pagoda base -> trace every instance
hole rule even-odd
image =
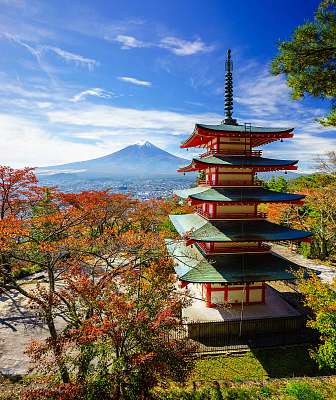
[[[242,306],[240,305],[218,306],[215,308],[208,308],[203,300],[195,298],[192,305],[182,310],[182,316],[185,322],[188,337],[197,341],[218,338],[215,340],[224,341],[229,337],[242,337],[251,338],[261,336],[270,337],[274,334],[282,333],[286,335],[303,331],[305,324],[305,316],[293,307],[282,298],[278,292],[267,285],[266,288],[266,302],[263,304],[255,304]],[[197,297],[196,293],[192,294]]]
[[[281,317],[298,316],[300,315],[299,311],[297,310],[284,300],[277,291],[266,285],[265,302],[264,304],[256,304],[244,305],[242,310],[241,304],[221,305],[212,308],[208,308],[205,301],[201,300],[198,291],[193,289],[193,285],[189,285],[189,289],[194,297],[193,303],[188,307],[182,310],[182,317],[187,322],[193,322],[200,321],[204,322],[211,321],[217,321],[240,320],[242,315],[243,319],[277,318]]]

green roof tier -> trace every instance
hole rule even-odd
[[[209,131],[222,132],[232,132],[258,134],[276,134],[290,132],[295,128],[272,127],[263,127],[251,126],[251,131],[248,125],[246,130],[245,125],[241,124],[242,125],[218,124],[214,125],[206,124],[196,124],[195,127],[197,129],[201,128]]]
[[[237,202],[244,203],[244,202],[253,203],[288,202],[295,202],[304,199],[305,195],[278,192],[259,187],[232,187],[228,188],[220,187],[215,188],[202,186],[204,187],[198,187],[182,190],[173,191],[176,195],[184,199],[189,199],[195,202],[193,203],[212,202],[219,202],[230,203]]]
[[[186,245],[180,241],[175,241],[168,239],[167,244],[168,251],[175,261],[175,271],[181,281],[193,283],[232,283],[272,281],[281,280],[292,280],[296,278],[293,272],[302,269],[302,267],[273,253],[259,254],[233,254],[204,257],[196,246],[191,247]]]
[[[260,157],[242,156],[225,156],[217,155],[215,156],[201,157],[197,157],[193,158],[191,163],[188,166],[182,167],[177,171],[182,172],[188,172],[198,170],[202,170],[212,166],[234,168],[252,168],[259,171],[269,171],[283,169],[294,169],[298,168],[294,165],[298,163],[298,160],[283,160]]]
[[[207,144],[209,140],[219,136],[224,137],[246,137],[251,138],[251,143],[252,147],[256,147],[284,138],[292,138],[293,136],[292,132],[294,128],[270,127],[261,127],[238,124],[220,124],[214,125],[200,124],[196,124],[192,135],[180,146],[183,148],[203,146]]]
[[[209,221],[195,213],[194,214],[174,215],[170,215],[170,219],[178,232],[182,237],[186,237],[189,241],[210,242],[235,242],[260,241],[302,240],[311,236],[311,232],[304,231],[293,229],[272,223],[266,220],[248,221],[235,221],[215,220]]]

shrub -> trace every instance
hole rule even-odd
[[[297,383],[293,382],[295,383],[289,383],[286,387],[286,393],[290,395],[295,397],[298,400],[323,400],[323,396],[322,395],[319,391],[312,388],[306,383]]]

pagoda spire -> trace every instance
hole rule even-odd
[[[233,65],[231,59],[231,51],[229,48],[227,54],[227,59],[225,63],[225,71],[226,69],[225,77],[225,87],[224,96],[225,100],[224,102],[225,118],[222,122],[222,124],[235,125],[237,125],[237,120],[232,118],[233,110],[233,82],[232,75]]]

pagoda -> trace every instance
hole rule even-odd
[[[176,195],[195,207],[195,213],[182,215],[171,215],[170,219],[183,240],[168,241],[168,250],[175,260],[175,271],[181,288],[191,285],[209,308],[225,304],[263,304],[267,301],[266,297],[267,282],[295,280],[294,272],[299,266],[273,252],[270,243],[281,241],[307,241],[311,235],[310,232],[293,229],[267,221],[267,214],[259,211],[258,206],[263,203],[283,203],[302,204],[304,196],[300,194],[283,193],[272,191],[262,187],[262,182],[255,176],[259,172],[297,170],[297,160],[290,160],[266,158],[262,156],[262,151],[254,148],[273,142],[293,138],[292,128],[257,127],[247,123],[240,124],[233,117],[233,98],[232,65],[230,50],[228,52],[225,80],[225,119],[217,125],[196,124],[193,133],[180,147],[185,149],[196,147],[204,148],[205,152],[198,157],[194,157],[190,164],[177,170],[182,173],[198,171],[201,177],[197,187],[175,191]]]

